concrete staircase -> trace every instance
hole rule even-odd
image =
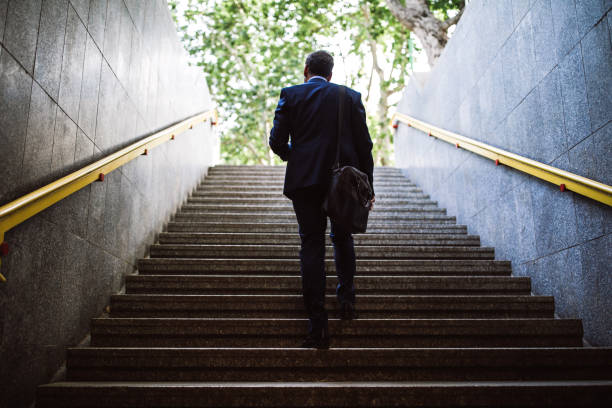
[[[553,297],[531,295],[530,278],[511,276],[511,263],[494,259],[494,249],[480,246],[479,237],[473,236],[395,168],[375,169],[377,205],[370,218],[368,233],[355,236],[358,272],[356,277],[358,321],[339,321],[336,316],[334,264],[328,247],[328,308],[330,312],[331,350],[297,349],[307,329],[300,292],[297,225],[290,202],[282,196],[284,168],[249,166],[215,166],[150,249],[150,257],[139,261],[139,274],[126,277],[126,293],[111,297],[110,317],[92,319],[90,347],[68,348],[66,381],[38,387],[37,407],[479,407],[612,406],[612,348],[583,348],[581,320],[555,318]]]

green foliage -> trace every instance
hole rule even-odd
[[[328,44],[330,40],[342,37],[350,38],[351,48],[341,51],[341,58],[347,55],[358,56],[359,66],[350,72],[346,84],[352,87],[361,84],[368,89],[363,94],[367,108],[373,95],[378,95],[377,110],[367,113],[370,130],[375,144],[374,153],[378,164],[392,164],[392,135],[388,123],[392,97],[402,90],[409,76],[409,32],[392,16],[383,0],[170,0],[169,6],[187,49],[204,71],[221,116],[221,153],[223,161],[233,164],[273,164],[281,162],[269,149],[267,143],[274,112],[281,88],[302,82],[304,61],[307,54]],[[454,0],[430,0],[431,6],[444,15],[462,1]],[[376,49],[377,59],[373,65],[373,45]],[[372,89],[375,83],[379,89]]]

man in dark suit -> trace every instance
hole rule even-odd
[[[270,148],[287,163],[283,193],[292,200],[298,222],[301,241],[300,263],[304,301],[310,324],[308,334],[302,346],[310,348],[329,348],[328,318],[325,306],[325,272],[324,268],[326,215],[321,208],[331,176],[331,169],[335,161],[337,141],[339,95],[340,86],[330,83],[333,65],[333,57],[325,51],[315,51],[307,57],[304,72],[304,84],[282,88],[269,140]],[[366,173],[373,187],[373,173],[372,142],[367,128],[365,112],[359,93],[346,87],[342,125],[343,131],[340,143],[340,166],[351,165]],[[330,235],[333,245],[338,284],[336,292],[340,308],[340,318],[349,320],[356,317],[353,279],[356,266],[352,234],[332,222]],[[373,197],[370,207],[375,203]]]

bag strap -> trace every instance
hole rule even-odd
[[[339,85],[339,99],[338,116],[337,139],[337,144],[335,164],[334,163],[333,169],[336,169],[340,167],[339,163],[340,153],[340,141],[342,132],[343,118],[343,114],[345,98],[345,93],[346,89],[343,85]]]

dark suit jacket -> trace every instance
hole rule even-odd
[[[273,127],[270,133],[269,144],[271,148],[283,161],[287,161],[284,188],[284,194],[292,199],[292,193],[305,187],[318,186],[327,187],[336,155],[338,111],[338,94],[340,86],[316,77],[306,83],[282,89],[275,113]],[[361,94],[346,87],[343,117],[343,132],[341,137],[340,166],[350,165],[367,174],[373,188],[373,173],[372,142],[367,128],[365,110],[361,101]]]

